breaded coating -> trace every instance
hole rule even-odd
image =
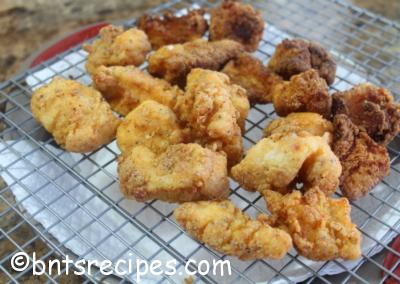
[[[39,123],[43,125],[45,129],[51,133],[58,145],[68,151],[81,153],[93,151],[101,146],[110,142],[114,137],[120,121],[113,114],[110,107],[104,100],[99,92],[92,88],[83,85],[73,80],[67,80],[60,77],[55,77],[50,83],[38,89],[32,94],[31,103],[32,114]]]
[[[149,56],[148,63],[149,63],[148,70],[154,76],[163,78],[171,83],[184,87],[186,83],[186,77],[193,68],[200,68],[214,70],[219,70],[231,59],[235,57],[243,51],[243,47],[240,43],[230,40],[224,40],[211,42],[201,39],[200,39],[182,44],[168,45],[161,48]]]
[[[390,168],[390,159],[386,148],[372,140],[365,131],[361,130],[355,125],[351,121],[346,115],[342,114],[334,116],[334,126],[335,132],[334,139],[333,150],[340,160],[343,170],[340,180],[340,188],[344,196],[353,200],[367,195],[379,181],[389,174]]]
[[[297,184],[302,183],[304,191],[317,185],[327,195],[333,194],[339,184],[339,178],[341,174],[341,166],[339,160],[331,150],[324,138],[317,136],[312,136],[304,131],[298,134],[292,133],[281,133],[275,134],[261,140],[249,150],[244,159],[238,164],[231,169],[231,176],[236,181],[246,190],[263,192],[265,190],[274,190],[283,193],[289,192],[295,188]]]
[[[278,226],[288,232],[292,238],[294,246],[300,255],[315,261],[325,261],[340,258],[347,260],[353,260],[358,259],[361,255],[361,235],[356,226],[350,219],[350,214],[351,208],[347,199],[343,198],[335,199],[327,197],[317,188],[312,188],[303,195],[300,191],[294,191],[289,194],[283,195],[277,192],[271,191],[264,191],[264,197],[267,203],[267,207],[272,215],[267,222],[273,226]]]
[[[246,89],[248,98],[251,103],[255,103],[264,104],[272,102],[272,90],[277,84],[282,82],[282,78],[274,73],[268,71],[261,61],[249,54],[243,53],[236,58],[229,61],[221,71],[229,76],[232,83],[239,85],[245,89]]]
[[[157,49],[165,45],[188,42],[202,37],[208,29],[208,24],[204,17],[205,9],[196,9],[191,11],[187,14],[179,17],[170,12],[164,13],[162,18],[158,15],[148,16],[150,15],[144,15],[138,19],[138,28],[144,31],[149,38],[153,49]]]
[[[156,78],[133,66],[114,66],[110,67],[100,66],[93,75],[93,85],[102,93],[104,97],[110,104],[113,110],[122,115],[126,115],[135,108],[142,102],[148,100],[154,100],[171,108],[175,105],[177,96],[184,94],[178,87],[172,86],[166,81]]]
[[[241,132],[244,133],[245,131],[245,122],[247,118],[250,108],[250,103],[247,97],[245,89],[239,86],[234,84],[229,81],[230,89],[230,98],[233,105],[238,112],[239,116],[237,119],[237,122],[240,128],[241,128]],[[223,73],[218,73],[221,74]]]
[[[190,129],[194,140],[210,149],[217,151],[223,151],[227,156],[229,166],[236,164],[242,158],[243,148],[241,130],[241,124],[243,123],[249,109],[249,103],[245,94],[245,90],[239,86],[230,84],[229,79],[225,74],[213,71],[196,68],[192,70],[188,76],[187,84],[184,96],[179,96],[175,110],[179,119]],[[238,101],[242,102],[240,105],[242,113],[235,107]]]
[[[118,146],[122,152],[130,151],[133,147],[141,145],[148,148],[157,155],[163,152],[171,145],[182,143],[184,142],[184,133],[178,123],[176,115],[170,108],[152,100],[147,100],[142,103],[135,109],[128,114],[118,128],[116,137]]]
[[[133,147],[131,151],[120,156],[118,160],[118,174],[122,193],[128,198],[132,198],[138,201],[145,201],[153,199],[157,199],[169,202],[179,202],[216,199],[223,199],[228,197],[229,193],[229,188],[227,174],[227,166],[225,156],[205,148],[197,144],[179,144],[169,146],[163,154],[157,155],[148,148],[144,146]]]
[[[356,125],[367,132],[369,136],[377,142],[383,145],[387,145],[400,131],[400,104],[394,102],[393,97],[388,90],[369,83],[362,83],[346,91],[333,94],[332,114],[346,114],[351,120]]]
[[[119,27],[110,25],[102,28],[99,33],[100,37],[91,44],[85,44],[83,47],[89,54],[87,59],[86,68],[89,74],[93,74],[99,66],[103,65],[106,66],[120,66],[133,65],[138,66],[142,64],[145,60],[147,53],[151,51],[151,45],[145,33],[139,29],[133,28],[124,31],[123,27]]]
[[[210,40],[232,39],[241,43],[247,51],[251,52],[257,49],[264,30],[264,21],[260,12],[254,9],[251,5],[229,0],[224,0],[222,3],[211,10],[210,28],[209,33]]]
[[[311,135],[324,137],[329,144],[332,142],[333,132],[333,126],[331,122],[325,119],[320,115],[316,113],[304,112],[302,113],[290,113],[287,117],[274,119],[265,127],[264,132],[264,137],[268,137],[274,134],[279,133],[299,133],[305,131],[311,134]]]
[[[275,86],[273,90],[273,102],[276,113],[280,116],[285,116],[293,112],[313,112],[321,114],[326,118],[329,118],[332,104],[332,99],[328,92],[328,87],[325,81],[318,74],[313,68],[309,70],[294,76],[291,79]]]
[[[336,74],[336,63],[330,53],[317,43],[300,39],[286,39],[276,46],[276,49],[268,64],[268,69],[282,76],[285,80],[289,80],[293,75],[297,75],[310,69],[314,69],[318,71],[320,77],[324,79],[329,86],[334,82]]]
[[[214,249],[220,253],[235,256],[242,260],[261,259],[265,258],[276,259],[282,259],[292,246],[292,241],[289,235],[284,231],[280,229],[274,228],[257,220],[253,220],[227,199],[222,201],[209,201],[189,202],[182,204],[175,209],[174,214],[177,221],[190,235]]]

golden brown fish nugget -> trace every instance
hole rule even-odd
[[[288,232],[292,238],[295,247],[299,254],[315,261],[325,261],[340,258],[347,260],[353,260],[358,259],[361,255],[361,235],[356,226],[350,219],[350,214],[351,208],[346,198],[333,199],[326,196],[317,188],[312,188],[303,195],[299,190],[285,195],[272,191],[265,191],[264,196],[267,203],[267,207],[272,215],[267,222],[273,226],[278,226]]]
[[[229,76],[232,83],[239,85],[245,89],[246,89],[248,98],[251,103],[255,103],[264,104],[272,102],[272,90],[278,83],[282,82],[282,78],[280,76],[268,71],[261,61],[249,54],[243,53],[236,58],[229,61],[221,71]]]
[[[258,47],[259,43],[262,38],[264,27],[264,21],[260,12],[254,9],[251,5],[229,0],[225,0],[219,5],[211,10],[210,30],[209,32],[211,40],[231,39],[240,42],[244,46],[247,51],[255,51]]]
[[[63,148],[71,152],[88,152],[93,151],[101,146],[110,142],[114,137],[119,123],[119,119],[113,115],[109,105],[105,102],[100,93],[94,89],[83,85],[73,80],[67,80],[60,77],[56,77],[48,84],[38,89],[33,93],[31,101],[31,107],[32,113],[36,120],[48,131],[53,135],[56,142]]]
[[[387,89],[381,88],[369,83],[362,83],[346,91],[333,94],[333,101],[332,110],[333,114],[346,114],[351,120],[355,124],[363,130],[367,132],[369,136],[377,142],[383,145],[387,145],[400,131],[400,104],[394,102],[393,96],[391,94]]]
[[[193,69],[188,76],[187,84],[184,96],[179,96],[175,110],[180,120],[185,123],[186,127],[190,128],[194,140],[202,145],[217,151],[223,151],[227,156],[229,165],[233,165],[239,161],[243,152],[243,148],[241,132],[241,127],[249,109],[249,103],[245,94],[245,90],[239,86],[230,84],[229,79],[225,74],[214,71],[199,69]],[[242,113],[236,108],[237,101],[243,101],[240,105]]]
[[[176,102],[176,98],[183,93],[178,87],[172,86],[166,81],[156,78],[133,66],[114,66],[110,67],[100,66],[94,74],[93,79],[94,86],[100,91],[101,91],[104,97],[110,104],[114,111],[118,112],[119,114],[126,115],[135,108],[142,102],[148,100],[154,100],[173,109]]]
[[[240,43],[230,40],[225,40],[210,42],[202,39],[198,39],[187,43],[163,46],[155,52],[149,56],[149,65],[148,67],[149,73],[157,77],[163,78],[172,84],[176,84],[182,87],[186,85],[186,77],[193,68],[200,68],[214,70],[219,70],[231,59],[235,57],[243,51],[243,47]]]
[[[119,27],[110,25],[102,28],[99,33],[100,37],[91,44],[84,45],[84,48],[89,54],[87,59],[86,68],[89,74],[93,74],[98,67],[102,65],[107,66],[120,66],[133,65],[138,66],[142,64],[145,60],[147,53],[151,51],[151,45],[145,33],[139,29],[133,28],[124,31],[123,27]]]
[[[208,24],[204,17],[205,9],[196,9],[191,11],[187,14],[182,16],[176,16],[170,12],[163,13],[163,17],[156,15],[151,16],[147,15],[142,16],[138,21],[138,27],[146,33],[154,49],[158,49],[162,46],[172,44],[188,42],[202,37],[208,29]]]
[[[297,183],[302,183],[304,190],[318,185],[322,191],[328,195],[332,194],[336,189],[339,184],[339,178],[341,174],[341,166],[338,158],[334,155],[325,139],[318,136],[312,136],[304,131],[298,134],[292,133],[277,133],[261,140],[249,149],[244,159],[238,164],[231,169],[232,178],[240,184],[245,190],[262,192],[265,190],[274,190],[282,193],[286,193],[294,189]]]
[[[334,116],[334,126],[335,132],[334,139],[333,150],[340,160],[343,170],[340,180],[340,188],[344,196],[353,200],[367,195],[379,181],[389,174],[390,168],[390,159],[387,150],[384,146],[380,145],[370,138],[366,132],[360,129],[355,125],[351,121],[346,115],[342,114]]]
[[[325,137],[327,142],[330,143],[332,142],[333,132],[333,127],[331,122],[323,118],[320,114],[307,112],[301,113],[290,113],[287,117],[274,119],[265,127],[264,132],[264,136],[267,137],[277,133],[299,133],[305,131],[311,134],[311,135]]]
[[[175,113],[168,107],[156,102],[152,100],[147,100],[142,103],[135,109],[126,116],[118,128],[116,137],[118,146],[121,150],[121,152],[126,152],[132,149],[133,147],[141,145],[145,146],[156,154],[159,154],[163,152],[171,145],[178,144],[184,142],[184,132],[180,127]]]
[[[174,215],[178,223],[191,235],[195,238],[221,253],[238,257],[243,260],[270,258],[271,259],[282,259],[292,246],[292,242],[290,237],[285,231],[272,227],[257,220],[253,220],[227,199],[222,201],[209,201],[189,202],[182,204],[175,209]]]
[[[289,80],[293,76],[304,72],[311,69],[315,69],[321,78],[325,79],[326,83],[330,85],[334,82],[336,74],[336,64],[330,53],[317,43],[300,39],[286,39],[276,46],[276,49],[268,64],[268,69],[282,76],[285,80]]]
[[[273,90],[273,102],[276,113],[280,116],[285,116],[293,112],[313,112],[321,114],[326,118],[330,118],[332,99],[328,92],[328,87],[325,81],[318,74],[318,72],[313,69],[307,71],[291,77],[290,81],[285,81],[275,86]]]
[[[132,198],[138,201],[144,201],[154,199],[158,199],[169,202],[180,202],[200,200],[219,199],[227,198],[230,192],[227,175],[227,165],[225,156],[221,154],[202,147],[197,144],[178,144],[169,146],[163,153],[157,155],[148,148],[143,146],[134,147],[131,151],[120,156],[118,163],[118,174],[120,182],[120,188],[123,194],[128,198]]]

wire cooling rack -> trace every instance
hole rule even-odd
[[[115,175],[115,160],[119,152],[114,142],[93,153],[83,155],[66,153],[57,148],[53,140],[32,118],[29,106],[32,90],[46,82],[56,75],[68,76],[70,70],[74,79],[88,83],[84,68],[85,55],[81,50],[81,46],[77,46],[32,69],[26,71],[0,85],[0,155],[5,154],[13,156],[12,162],[1,166],[1,175],[8,183],[0,186],[0,248],[0,278],[0,282],[23,282],[32,273],[31,266],[21,273],[10,269],[10,260],[13,254],[22,251],[31,255],[33,251],[39,252],[37,257],[43,260],[69,255],[75,259],[96,257],[101,259],[107,249],[101,246],[111,238],[119,241],[119,249],[115,254],[115,260],[130,252],[144,260],[164,258],[174,258],[178,260],[178,272],[188,258],[231,259],[233,274],[227,278],[210,275],[195,275],[194,280],[199,283],[251,283],[267,281],[284,283],[303,280],[307,283],[315,282],[330,283],[368,283],[369,279],[362,273],[362,266],[366,263],[384,272],[381,283],[390,278],[400,280],[393,272],[399,261],[391,268],[386,268],[371,256],[380,250],[400,255],[386,244],[399,233],[400,213],[398,204],[392,201],[400,199],[400,141],[397,136],[388,148],[391,159],[391,173],[368,198],[368,205],[363,200],[352,203],[352,215],[361,216],[362,222],[358,224],[364,240],[369,240],[370,249],[363,253],[361,261],[353,264],[336,261],[316,264],[298,256],[293,250],[280,263],[264,260],[243,262],[217,253],[188,237],[172,219],[173,205],[166,205],[156,200],[145,203],[130,203],[122,197],[112,196],[107,192],[118,184]],[[296,36],[318,41],[331,50],[340,66],[332,91],[346,89],[359,82],[367,80],[390,89],[397,100],[400,93],[400,27],[396,24],[353,6],[343,1],[271,0],[267,1],[248,1],[262,11],[268,28],[258,50],[255,55],[266,62],[283,35]],[[261,136],[263,127],[275,116],[271,105],[257,106],[252,107],[247,123],[243,141],[248,149]],[[231,182],[232,190],[231,199],[245,211],[252,215],[259,210],[263,211],[263,201],[259,195],[247,193]],[[196,4],[208,8],[218,4],[213,1],[170,1],[150,12],[157,13],[165,9],[176,12]],[[92,225],[99,226],[105,234],[95,243],[84,231]],[[98,281],[105,278],[97,271],[76,281],[87,283]],[[47,272],[39,278],[44,282],[58,283],[61,276]],[[163,275],[155,281],[161,283],[181,283],[182,278]],[[63,212],[54,209],[60,200],[69,200]],[[95,211],[87,210],[89,202],[99,202],[102,206]],[[106,279],[118,282],[133,282],[132,277]],[[293,266],[301,269],[304,277],[293,277]],[[69,219],[79,211],[86,217],[73,222]],[[88,190],[85,198],[77,200],[78,192]],[[96,183],[98,175],[104,176],[109,182]],[[63,238],[56,234],[54,228],[63,227]],[[380,235],[371,234],[371,224],[374,229],[383,229]],[[155,249],[150,252],[141,249],[150,244]],[[333,277],[324,275],[332,271],[341,275]],[[72,244],[81,244],[78,255]],[[128,238],[125,232],[134,233],[135,238]],[[17,189],[24,194],[14,199]],[[44,220],[40,218],[44,213],[52,215]],[[266,270],[272,277],[263,279]],[[128,27],[134,24],[133,20],[125,23]],[[28,201],[35,205],[27,210]],[[188,245],[176,247],[179,241]],[[16,174],[13,169],[24,168]],[[381,212],[391,213],[389,217]]]

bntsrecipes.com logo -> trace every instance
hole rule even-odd
[[[18,252],[13,255],[11,259],[11,266],[15,271],[20,272],[30,268],[33,275],[41,275],[45,273],[52,275],[68,274],[72,273],[76,275],[82,275],[87,274],[91,275],[99,270],[102,275],[113,275],[124,276],[134,274],[137,282],[148,276],[159,276],[163,275],[172,276],[177,274],[182,275],[184,274],[177,271],[176,267],[178,263],[176,259],[169,260],[165,262],[158,260],[147,261],[139,259],[132,260],[120,259],[113,261],[107,259],[102,261],[81,259],[77,260],[72,259],[67,255],[63,260],[55,259],[45,261],[37,258],[36,254],[34,251],[31,258],[26,252]],[[189,259],[184,266],[185,275],[192,276],[198,274],[203,276],[209,274],[223,276],[232,274],[231,269],[231,265],[229,260],[217,260],[209,261],[205,260],[197,261],[193,259]]]

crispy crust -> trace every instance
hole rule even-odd
[[[99,31],[100,38],[96,40],[91,44],[86,44],[82,47],[89,53],[86,65],[87,72],[92,75],[99,66],[123,66],[130,65],[139,66],[145,61],[147,53],[151,52],[151,45],[146,34],[141,30],[134,28],[129,29],[125,31],[122,27],[109,25],[109,26],[104,27]]]
[[[335,132],[334,139],[333,150],[340,160],[343,168],[342,175],[340,179],[340,187],[343,194],[348,198],[353,200],[367,195],[379,181],[389,174],[390,166],[390,159],[386,148],[380,145],[371,139],[365,131],[361,130],[355,125],[351,121],[346,115],[342,114],[334,116],[334,126]]]
[[[317,188],[313,188],[302,195],[300,191],[295,191],[289,194],[283,195],[277,192],[271,191],[264,191],[264,197],[267,203],[267,207],[272,215],[266,221],[273,226],[278,226],[285,230],[291,235],[295,247],[299,254],[316,261],[325,261],[340,258],[348,260],[354,260],[360,257],[361,253],[361,234],[357,229],[356,225],[351,222],[350,214],[351,208],[349,203],[346,198],[335,199],[327,197]]]
[[[164,46],[149,56],[148,62],[149,62],[148,70],[152,75],[163,78],[171,83],[184,87],[186,83],[186,77],[193,68],[202,68],[212,70],[219,70],[231,59],[243,52],[243,47],[241,44],[231,40],[225,40],[210,42],[202,39],[198,39],[187,43]]]
[[[60,77],[55,77],[50,83],[36,90],[32,95],[31,104],[32,113],[36,120],[40,122],[44,127],[48,131],[53,135],[57,143],[63,148],[71,152],[88,152],[93,151],[101,146],[110,142],[115,136],[116,131],[120,121],[113,114],[110,107],[97,90],[83,85],[73,80],[67,80]]]
[[[328,87],[325,81],[318,74],[313,68],[304,72],[294,76],[289,81],[285,81],[275,86],[273,90],[273,102],[276,113],[280,116],[285,116],[293,112],[314,112],[320,114],[326,118],[330,118],[332,99],[328,92]]]
[[[239,85],[246,89],[248,98],[251,103],[255,103],[264,104],[272,102],[272,91],[273,87],[282,81],[282,78],[274,73],[268,71],[261,61],[249,54],[243,53],[236,58],[228,62],[222,70],[221,72],[227,74],[230,78],[232,83]]]
[[[240,259],[244,260],[270,258],[271,259],[282,259],[292,246],[292,242],[290,236],[284,231],[280,229],[274,228],[258,220],[253,220],[227,199],[222,201],[210,201],[190,202],[182,204],[175,209],[174,215],[179,224],[194,237],[210,246],[221,253],[236,256]],[[259,215],[258,218],[263,218]]]
[[[188,76],[185,95],[179,97],[176,105],[175,110],[180,120],[185,123],[186,127],[190,128],[194,140],[203,145],[216,151],[222,151],[227,155],[229,167],[235,164],[242,158],[243,148],[241,130],[241,125],[243,124],[249,109],[249,103],[245,94],[245,90],[239,86],[230,84],[229,79],[225,74],[219,72],[201,69],[193,69]]]
[[[387,89],[381,88],[368,83],[364,83],[356,86],[351,89],[344,92],[338,92],[333,95],[333,101],[332,110],[333,114],[346,114],[351,120],[355,124],[363,130],[367,132],[369,136],[377,142],[383,145],[387,145],[400,131],[400,105],[394,102],[393,97]]]
[[[130,151],[119,157],[118,162],[118,173],[121,192],[128,198],[132,198],[138,201],[144,201],[157,198],[157,199],[169,202],[180,202],[215,199],[225,199],[229,194],[229,187],[227,175],[227,170],[226,159],[223,155],[202,147],[197,144],[176,144],[168,147],[166,151],[159,155],[157,155],[146,147],[142,146],[135,147]]]
[[[274,134],[279,133],[295,133],[300,134],[303,130],[311,134],[311,135],[324,137],[328,143],[332,143],[333,131],[333,126],[331,122],[325,119],[319,114],[315,113],[303,112],[305,113],[291,113],[286,117],[273,120],[265,127],[264,132],[264,137],[268,137]]]
[[[95,88],[102,92],[103,96],[110,104],[113,110],[123,115],[126,115],[138,106],[142,102],[148,100],[154,100],[171,108],[175,105],[177,97],[183,93],[178,87],[172,86],[166,81],[153,77],[147,73],[133,66],[110,66],[112,67],[99,66],[93,76],[93,81]]]
[[[163,152],[171,145],[182,143],[184,142],[184,132],[179,126],[177,118],[174,112],[169,107],[152,100],[148,100],[143,102],[126,116],[118,128],[116,138],[118,146],[122,153],[125,152],[130,151],[133,147],[141,145],[145,146],[157,155]]]
[[[277,46],[275,51],[268,64],[268,69],[282,76],[285,80],[289,80],[292,76],[306,71],[312,68],[318,71],[319,75],[326,80],[327,84],[330,85],[334,82],[336,74],[336,64],[331,55],[323,47],[316,43],[299,39],[292,39],[294,40],[285,39]]]
[[[297,183],[303,183],[303,189],[307,190],[313,187],[317,186],[327,195],[333,194],[339,184],[339,179],[342,169],[338,158],[334,155],[325,139],[318,136],[312,136],[306,132],[302,132],[298,134],[292,133],[278,133],[261,140],[255,145],[248,150],[245,158],[231,169],[231,176],[236,181],[246,190],[262,192],[266,190],[274,190],[283,193],[287,193],[294,189]]]
[[[210,40],[232,39],[243,44],[246,50],[251,52],[256,50],[260,41],[261,40],[264,28],[264,21],[260,12],[255,10],[251,5],[229,0],[225,0],[218,6],[211,10],[210,33]]]
[[[196,9],[191,11],[186,15],[178,17],[173,14],[174,13],[168,12],[164,13],[162,18],[158,15],[151,16],[149,15],[145,15],[139,18],[138,23],[138,28],[145,31],[152,45],[153,49],[157,49],[164,45],[188,42],[202,37],[208,29],[208,23],[203,17],[205,12],[204,9]]]

